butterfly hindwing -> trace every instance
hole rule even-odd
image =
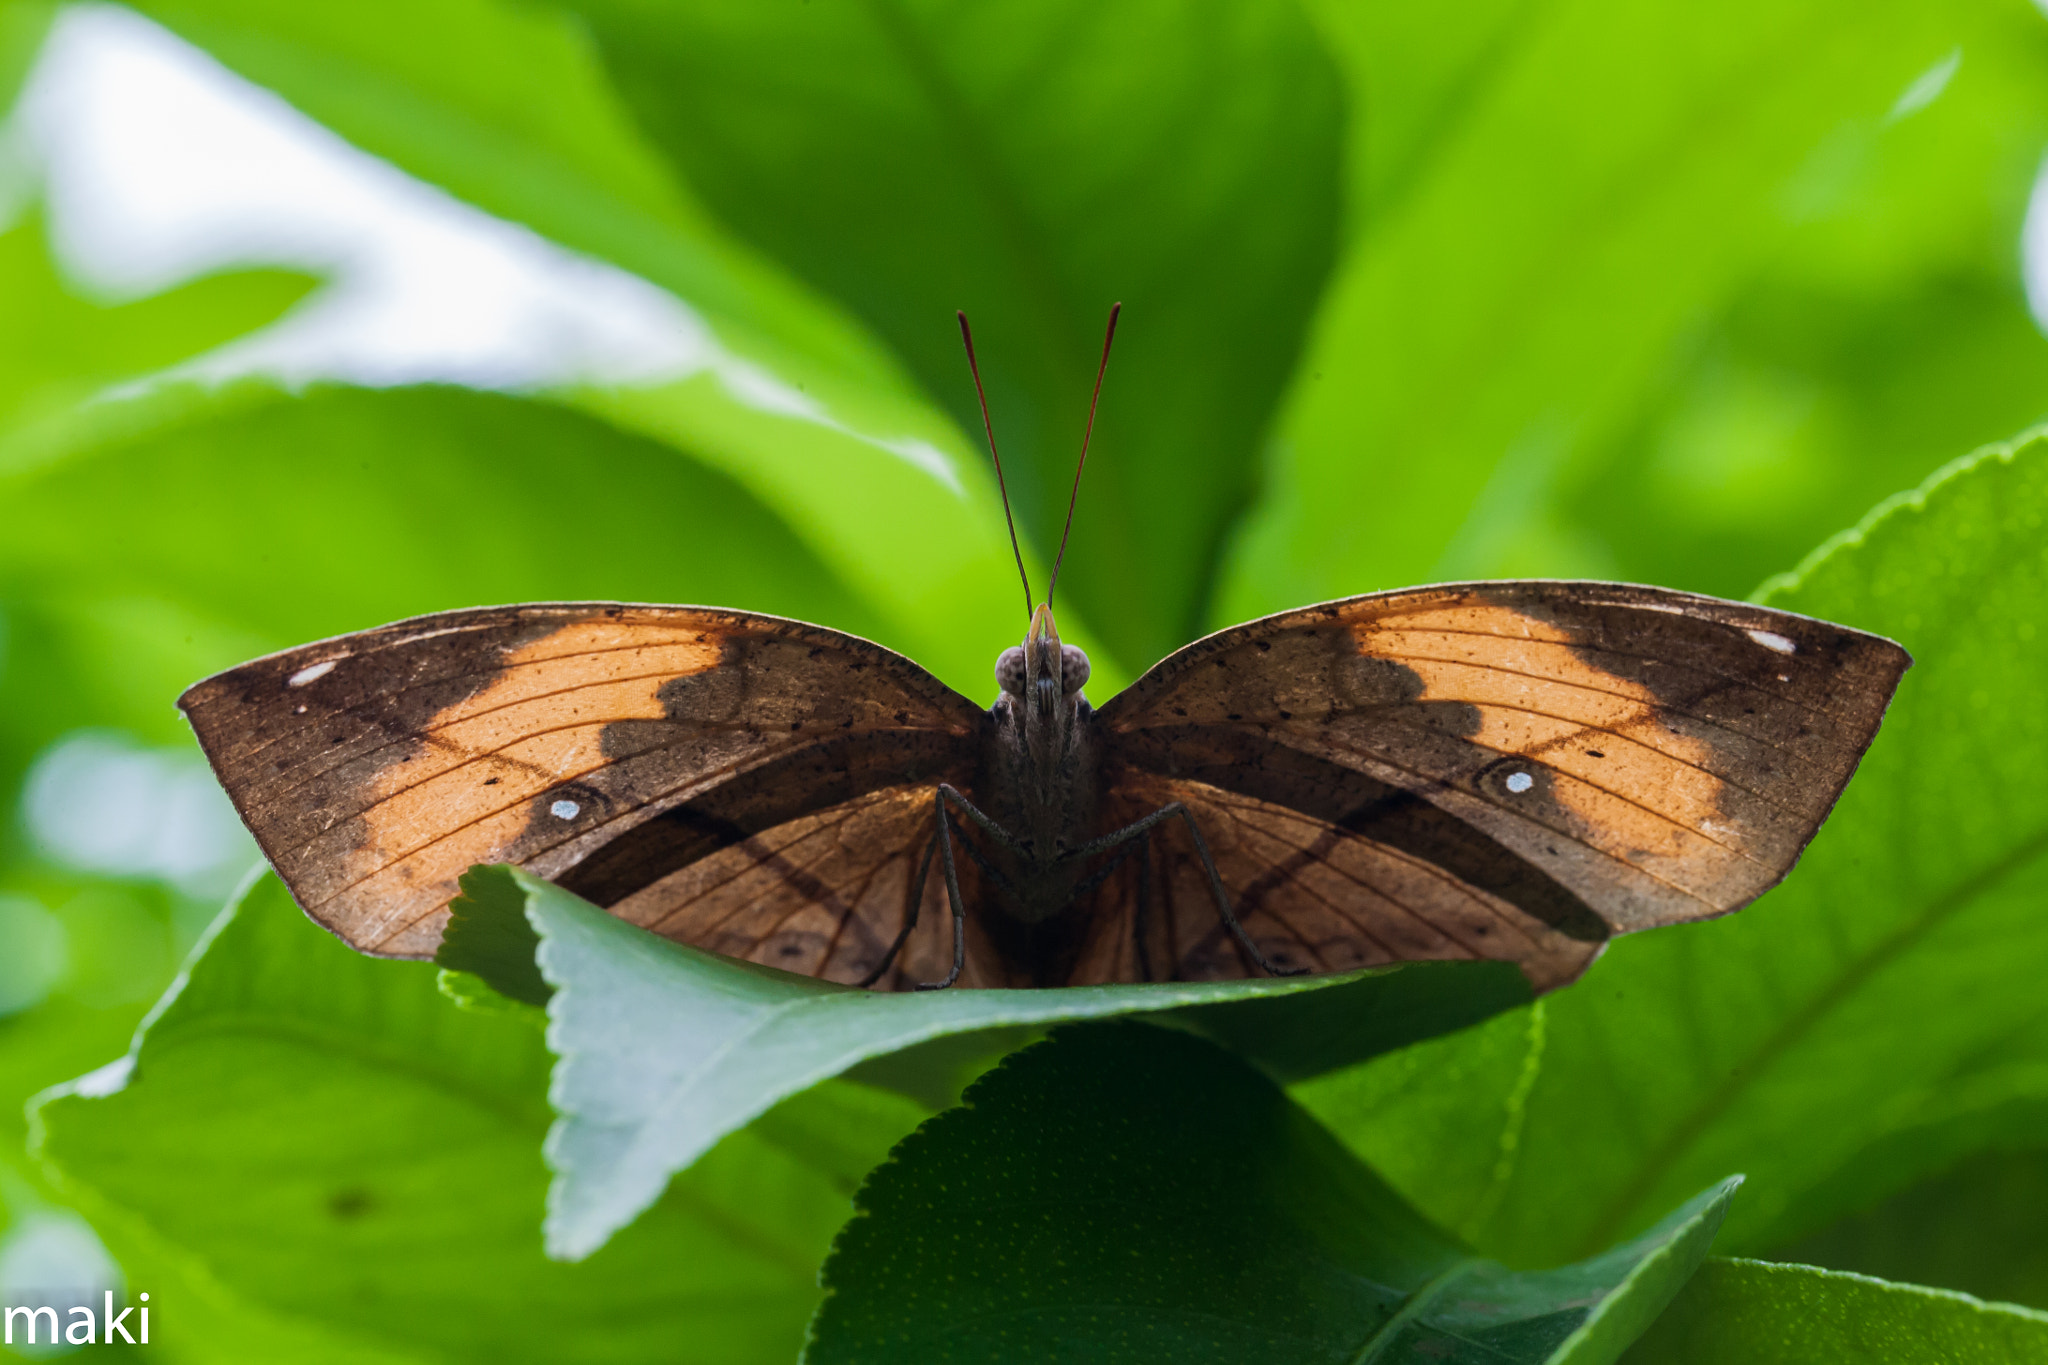
[[[1128,771],[1117,784],[1110,815],[1127,823],[1174,802],[1192,815],[1245,933],[1278,968],[1330,973],[1410,961],[1491,959],[1516,962],[1540,989],[1575,978],[1605,944],[1606,927],[1565,896],[1522,896],[1554,920],[1524,908],[1469,867],[1464,877],[1429,856],[1332,825],[1288,806],[1191,780]],[[1185,823],[1165,821],[1116,865],[1085,912],[1091,932],[1073,967],[1070,984],[1254,978],[1265,974],[1220,918],[1206,873]]]
[[[476,863],[512,862],[612,906],[682,867],[793,821],[891,787],[962,780],[973,771],[987,714],[906,659],[854,637],[773,617],[698,608],[565,604],[477,609],[424,617],[266,657],[195,685],[180,700],[229,795],[304,909],[356,948],[389,956],[432,956],[460,873]]]
[[[1655,588],[1600,583],[1506,582],[1407,590],[1324,604],[1227,630],[1172,655],[1099,712],[1113,791],[1165,779],[1190,781],[1229,797],[1283,808],[1335,835],[1350,834],[1425,860],[1582,942],[1621,932],[1721,914],[1744,905],[1783,876],[1834,803],[1875,731],[1909,656],[1892,641],[1787,613]],[[1219,807],[1210,819],[1243,822]]]
[[[914,783],[879,788],[837,805],[810,812],[692,861],[608,907],[614,914],[653,932],[714,952],[844,984],[898,991],[945,978],[951,966],[953,927],[936,837],[936,784]],[[1005,969],[1003,956],[987,942],[986,885],[965,840],[955,839],[955,865],[965,904],[985,909],[969,917],[962,986],[1031,985]]]

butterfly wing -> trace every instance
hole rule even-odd
[[[1110,817],[1126,824],[1176,801],[1189,809],[1246,936],[1279,968],[1331,973],[1411,961],[1496,959],[1516,962],[1541,990],[1578,976],[1605,943],[1607,927],[1556,892],[1521,896],[1544,914],[1523,907],[1511,886],[1491,885],[1484,869],[1466,866],[1463,875],[1409,847],[1351,832],[1290,807],[1196,781],[1130,773],[1108,803]],[[1265,974],[1241,941],[1225,929],[1203,863],[1184,823],[1162,824],[1112,867],[1087,909],[1088,933],[1068,978],[1069,984],[1249,978]]]
[[[852,636],[773,617],[686,607],[550,604],[442,613],[303,647],[244,665],[195,685],[180,700],[218,776],[260,844],[308,914],[355,947],[385,956],[431,957],[461,872],[476,863],[513,862],[601,904],[669,918],[678,938],[700,929],[739,955],[857,980],[855,946],[899,933],[908,891],[885,892],[929,832],[935,784],[972,779],[987,714],[905,658]],[[712,928],[682,911],[675,873],[701,862],[734,869],[745,863],[770,919]],[[834,914],[845,922],[821,930],[835,947],[783,951]],[[835,861],[806,863],[827,831],[848,848]],[[784,848],[791,828],[812,842]]]
[[[1294,934],[1280,925],[1322,903],[1351,908],[1371,903],[1374,859],[1413,858],[1572,942],[1728,913],[1783,878],[1848,781],[1910,659],[1891,641],[1789,613],[1666,590],[1608,583],[1500,582],[1405,590],[1324,604],[1223,631],[1169,657],[1099,712],[1112,792],[1144,793],[1165,779],[1217,826],[1265,843],[1226,884],[1265,914],[1277,949],[1326,970],[1379,953],[1410,956],[1367,923],[1340,946],[1324,910],[1323,929]],[[1119,936],[1135,950],[1135,870],[1122,870],[1105,885],[1104,937],[1093,960],[1107,964]],[[1561,943],[1548,948],[1478,953],[1521,961],[1540,986],[1577,973]],[[1202,950],[1183,969],[1236,975],[1226,952]],[[1448,911],[1421,916],[1456,940]],[[1337,867],[1369,889],[1336,891]]]
[[[953,927],[937,851],[934,781],[883,786],[843,802],[803,814],[695,859],[609,905],[611,913],[654,932],[707,950],[833,981],[899,991],[946,978],[953,960]],[[1015,978],[986,936],[986,916],[968,916],[966,958],[959,985],[974,987],[1031,984]],[[967,906],[983,905],[984,884],[962,841],[955,841],[956,871]],[[575,890],[575,873],[560,879]]]

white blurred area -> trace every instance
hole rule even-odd
[[[11,1210],[17,1217],[0,1241],[0,1305],[53,1305],[66,1320],[70,1307],[101,1307],[102,1295],[111,1290],[119,1299],[124,1280],[118,1267],[86,1221],[73,1212],[37,1202],[19,1182],[0,1180],[0,1210]],[[14,1351],[0,1349],[0,1358],[35,1358],[70,1353],[78,1348],[23,1350],[18,1343]]]
[[[9,123],[5,205],[15,211],[38,196],[46,206],[54,249],[67,271],[89,289],[116,299],[146,295],[214,270],[260,264],[308,268],[331,282],[280,322],[185,367],[209,378],[257,370],[297,384],[324,377],[374,385],[440,381],[507,390],[567,382],[647,383],[711,368],[738,379],[702,321],[674,296],[630,273],[554,246],[528,229],[494,218],[356,148],[136,13],[104,4],[68,9],[57,21]]]
[[[215,899],[228,892],[257,857],[257,849],[199,754],[188,748],[151,748],[118,731],[85,730],[64,737],[41,755],[31,768],[24,789],[23,816],[31,842],[40,856],[73,869],[112,877],[160,880],[195,898]]]
[[[217,379],[258,372],[295,385],[325,378],[374,386],[441,382],[510,391],[572,384],[639,385],[710,373],[734,400],[757,411],[825,426],[888,452],[963,493],[953,461],[925,439],[854,430],[790,382],[726,350],[702,317],[675,295],[627,271],[558,246],[527,228],[496,218],[369,155],[145,18],[117,6],[85,3],[62,12],[0,137],[0,227],[38,197],[46,207],[53,249],[66,270],[86,288],[117,298],[144,296],[213,270],[252,265],[300,267],[322,275],[327,285],[280,321],[173,371],[178,376]]]

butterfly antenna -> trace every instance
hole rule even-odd
[[[1048,588],[1047,605],[1050,606],[1071,528],[1076,500],[1087,453],[1101,387],[1121,306],[1120,301],[1111,307],[1102,355],[1094,388],[1080,457],[1077,463],[1065,524]]]
[[[1033,597],[1021,555],[1000,459],[992,429],[984,390],[980,379],[968,320],[964,312],[956,310],[966,352],[977,393],[991,454],[995,465],[1013,552],[1026,596],[1027,620],[1033,616]]]

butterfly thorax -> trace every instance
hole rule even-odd
[[[997,897],[1002,909],[1031,923],[1054,916],[1069,905],[1079,869],[1060,855],[1093,836],[1097,756],[1091,708],[1081,690],[1090,670],[1082,650],[1060,642],[1048,607],[1039,607],[1023,644],[1000,655],[996,670],[1001,693],[991,711],[993,721],[980,796],[985,812],[1017,840],[1022,852],[995,848],[991,854],[1013,885],[1011,895]]]

